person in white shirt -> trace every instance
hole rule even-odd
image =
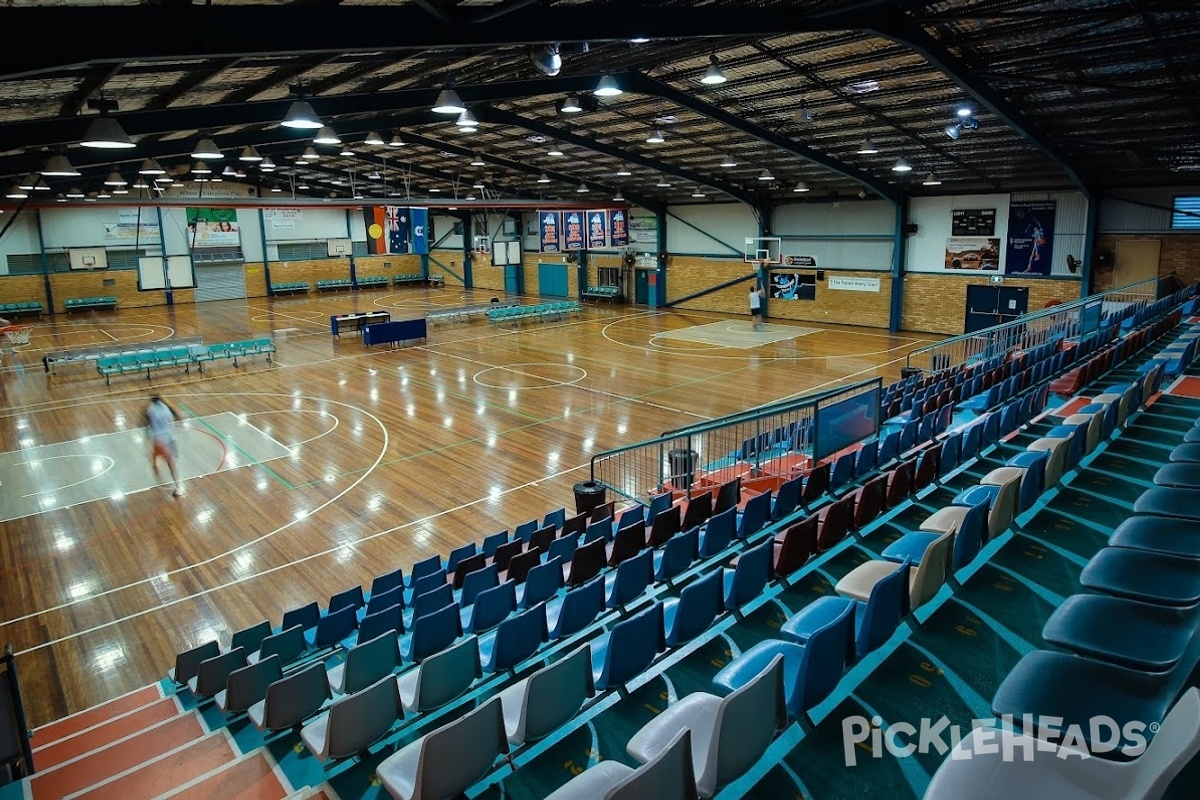
[[[178,417],[174,410],[155,394],[151,399],[146,411],[147,425],[152,444],[151,456],[153,468],[156,476],[160,476],[159,459],[165,460],[174,485],[172,496],[178,497],[183,495],[183,484],[179,478],[176,461],[177,457],[177,445],[173,430],[174,423]]]
[[[762,289],[757,286],[749,292],[749,304],[754,330],[758,330],[762,317],[761,303],[763,295]]]

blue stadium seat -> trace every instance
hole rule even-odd
[[[550,638],[556,640],[568,637],[582,630],[594,621],[604,609],[605,602],[604,581],[603,577],[597,577],[584,584],[549,602],[546,611]]]
[[[402,647],[402,655],[406,661],[418,662],[446,648],[462,635],[462,627],[459,607],[457,603],[451,603],[442,608],[419,617],[413,621],[412,630],[407,642],[407,647]]]
[[[478,595],[475,602],[468,610],[464,610],[464,615],[469,614],[469,622],[464,622],[463,628],[466,633],[477,635],[494,628],[516,610],[516,581],[508,580],[495,587],[485,590]]]
[[[717,569],[683,588],[678,599],[670,598],[664,601],[665,642],[667,647],[678,647],[704,632],[724,609],[723,598],[723,570]]]
[[[610,609],[620,608],[634,600],[642,594],[653,580],[653,553],[649,550],[642,550],[639,554],[618,564],[615,571],[605,577],[606,598],[606,607]]]
[[[482,667],[485,672],[492,673],[511,670],[535,653],[548,638],[546,608],[545,604],[538,604],[504,620],[497,628],[494,634],[481,638],[479,645]]]
[[[396,604],[389,607],[364,616],[359,624],[357,642],[366,642],[386,632],[391,632],[398,637],[405,632],[405,626],[403,621],[402,606]]]
[[[770,576],[774,551],[774,540],[769,540],[742,553],[737,560],[736,568],[723,570],[724,606],[729,611],[737,611],[752,600],[761,595]]]
[[[671,538],[660,551],[654,552],[655,570],[655,580],[661,582],[668,582],[688,568],[699,556],[699,528],[693,528],[687,531],[682,531]]]
[[[555,557],[547,559],[546,563],[542,564],[531,569],[523,585],[520,589],[518,605],[523,608],[530,607],[538,603],[547,601],[554,597],[564,585],[563,578],[563,559]]]
[[[593,674],[595,687],[600,691],[621,687],[643,672],[665,646],[663,607],[661,603],[657,603],[649,608],[613,626],[611,630],[591,641]]]

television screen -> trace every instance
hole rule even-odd
[[[817,408],[815,422],[814,460],[818,460],[878,434],[879,425],[879,391],[878,388]]]

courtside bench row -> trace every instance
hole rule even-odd
[[[518,321],[529,318],[564,317],[569,313],[581,311],[582,307],[578,301],[563,301],[533,305],[491,309],[487,313],[488,319],[495,324],[511,321]]]
[[[149,380],[153,369],[183,366],[187,372],[194,363],[203,372],[203,363],[223,359],[232,359],[236,367],[238,358],[265,353],[269,362],[277,348],[271,338],[264,338],[206,345],[196,344],[184,346],[176,345],[159,349],[106,356],[97,360],[97,371],[106,378],[106,383],[111,383],[111,376],[144,371]]]
[[[69,298],[64,301],[64,308],[68,311],[86,309],[106,308],[115,309],[117,305],[117,298],[112,296],[98,296],[92,297]]]
[[[23,302],[9,303],[0,304],[0,316],[17,316],[23,314],[37,314],[39,315],[43,313],[43,307],[40,302],[32,301],[27,301]]]
[[[418,274],[411,275],[394,275],[390,279],[386,276],[369,276],[359,277],[356,282],[346,278],[320,280],[313,284],[318,292],[330,290],[376,288],[387,288],[390,280],[393,285],[398,286],[403,284],[422,283],[426,281],[425,276]],[[284,282],[271,284],[271,293],[275,295],[290,293],[307,293],[311,290],[308,282]]]

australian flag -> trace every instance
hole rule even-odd
[[[386,210],[386,228],[389,253],[409,253],[409,235],[410,229],[409,208],[389,206]]]

